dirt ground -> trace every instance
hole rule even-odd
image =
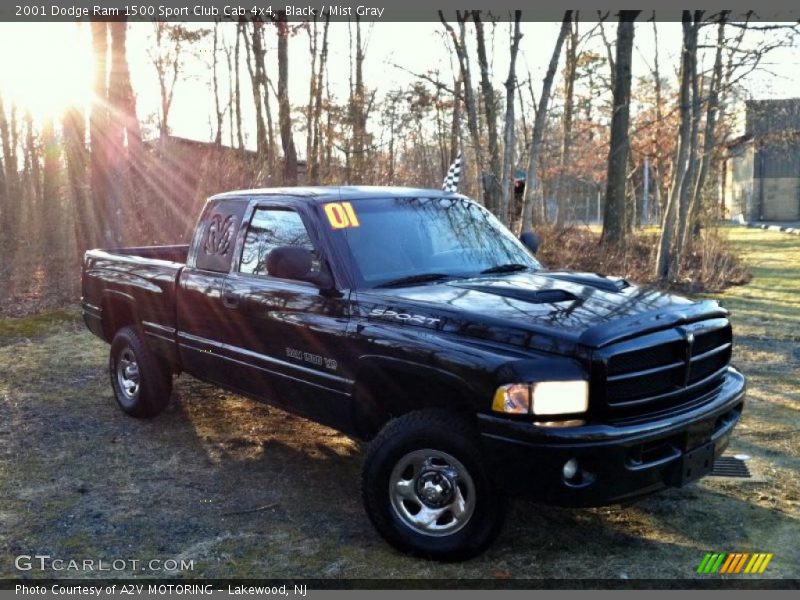
[[[749,402],[728,453],[752,455],[751,468],[766,481],[762,483],[735,483],[709,478],[683,489],[672,489],[633,505],[581,510],[544,507],[521,501],[514,503],[504,532],[486,554],[462,564],[439,564],[407,557],[389,548],[375,533],[363,511],[358,487],[362,448],[336,432],[181,376],[176,382],[174,398],[165,414],[149,422],[126,418],[114,405],[105,367],[108,347],[84,330],[74,309],[14,320],[0,320],[0,536],[0,578],[19,577],[14,558],[24,554],[45,554],[62,559],[193,559],[195,569],[182,575],[200,577],[420,578],[690,578],[706,552],[771,552],[775,555],[762,578],[800,578],[800,434],[800,239],[790,235],[740,228],[729,232],[752,266],[754,277],[749,285],[731,289],[721,297],[733,312],[737,346],[735,361],[749,377]],[[161,576],[168,573],[128,570],[119,574]],[[53,572],[28,571],[26,577],[52,576]]]

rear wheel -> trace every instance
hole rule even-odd
[[[464,560],[481,553],[499,533],[505,514],[506,500],[492,485],[479,451],[477,435],[469,425],[454,414],[437,410],[425,410],[407,414],[390,422],[373,441],[365,462],[362,479],[362,493],[367,513],[378,531],[391,544],[402,551],[440,560]]]
[[[129,415],[142,418],[151,418],[159,414],[166,406],[172,391],[172,377],[168,366],[145,346],[136,328],[128,326],[119,330],[112,341],[109,362],[109,373],[114,394],[120,408]]]

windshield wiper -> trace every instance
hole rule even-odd
[[[439,281],[453,277],[454,276],[442,273],[425,273],[423,274],[416,274],[387,281],[376,286],[378,288],[397,287],[422,283]]]
[[[518,263],[509,263],[494,266],[483,270],[479,273],[484,274],[499,273],[520,271],[529,269],[531,266]]]

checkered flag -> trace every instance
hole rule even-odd
[[[462,156],[460,152],[459,153],[449,168],[448,172],[443,182],[442,189],[444,192],[451,193],[457,192],[461,171],[461,164]]]

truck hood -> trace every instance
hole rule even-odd
[[[369,319],[385,320],[406,326],[422,327],[455,333],[467,337],[560,353],[575,354],[577,348],[592,349],[641,334],[701,319],[724,316],[728,313],[713,301],[694,302],[682,297],[633,285],[622,279],[593,274],[556,271],[536,271],[497,276],[455,280],[439,283],[391,289],[375,289],[359,294],[359,303]]]

